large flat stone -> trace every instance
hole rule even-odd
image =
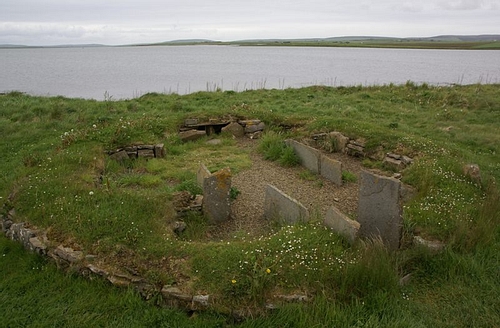
[[[362,171],[361,176],[359,196],[358,215],[357,221],[361,224],[359,233],[361,237],[375,238],[380,237],[385,244],[391,249],[397,249],[399,248],[403,225],[400,201],[400,194],[401,182],[393,178],[380,176],[367,171]]]
[[[293,224],[301,222],[307,222],[309,219],[309,211],[301,203],[287,195],[272,185],[267,185],[265,194],[264,217],[269,220],[275,220],[287,224]]]
[[[339,161],[330,158],[322,154],[320,165],[320,174],[325,178],[331,181],[340,187],[342,184],[342,163]]]
[[[320,164],[321,166],[320,159],[321,155],[320,151],[314,148],[301,143],[294,140],[290,139],[286,140],[286,144],[292,147],[299,158],[301,165],[313,172],[319,175],[320,171]]]
[[[179,132],[179,138],[184,142],[197,140],[206,136],[208,134],[204,131],[198,130],[187,130],[189,131],[185,131]]]
[[[352,220],[332,205],[327,211],[324,222],[325,225],[333,230],[337,233],[344,237],[352,244],[358,237],[360,226],[359,222]]]

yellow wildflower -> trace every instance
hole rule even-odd
[[[231,280],[232,284],[235,284],[237,281],[234,279]]]
[[[267,275],[268,274],[272,272],[271,271],[268,267],[266,270]]]

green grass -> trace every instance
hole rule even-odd
[[[244,322],[241,326],[364,326],[453,327],[466,326],[491,327],[500,322],[498,268],[500,264],[500,200],[497,182],[500,178],[500,85],[480,85],[437,87],[409,82],[400,86],[392,85],[372,87],[312,87],[299,89],[196,93],[185,96],[150,94],[131,100],[103,102],[59,97],[34,97],[18,93],[0,95],[0,128],[3,138],[0,148],[0,198],[5,210],[14,206],[18,219],[47,230],[50,239],[68,245],[75,245],[113,263],[132,267],[158,284],[187,282],[192,291],[216,295],[216,309],[226,314],[238,308],[251,309],[264,317]],[[296,156],[282,143],[287,137],[300,138],[313,133],[339,131],[352,138],[366,138],[366,152],[394,152],[415,158],[415,163],[403,171],[403,181],[416,188],[416,197],[404,205],[405,237],[415,233],[448,243],[444,253],[433,254],[411,247],[390,254],[378,245],[357,244],[351,247],[315,222],[294,227],[276,227],[262,238],[250,239],[243,230],[236,233],[241,237],[222,241],[207,238],[210,227],[198,216],[185,219],[189,229],[178,238],[170,227],[176,219],[171,202],[174,193],[180,190],[201,193],[196,181],[196,171],[203,162],[212,172],[228,166],[235,175],[251,165],[249,153],[239,147],[231,137],[223,134],[221,146],[209,146],[205,139],[182,144],[176,134],[184,118],[208,119],[215,117],[261,119],[269,129],[258,143],[263,156],[284,166],[296,165]],[[195,319],[142,302],[134,293],[117,290],[99,281],[91,281],[58,272],[51,263],[29,254],[2,238],[0,293],[3,306],[0,315],[3,326],[223,326],[232,317],[204,313]],[[133,143],[161,143],[166,145],[166,158],[118,163],[109,159],[104,151]],[[305,293],[313,297],[310,303],[288,305],[266,316],[261,307],[277,293]],[[479,164],[483,182],[477,183],[463,175],[462,166],[468,163]],[[409,285],[400,287],[397,280],[408,273],[413,274]],[[381,162],[365,159],[366,166],[381,168]],[[312,178],[303,172],[303,179]]]

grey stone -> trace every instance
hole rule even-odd
[[[251,125],[257,125],[261,123],[261,121],[256,119],[252,119],[254,120],[241,120],[237,122],[244,127]]]
[[[286,140],[286,144],[292,147],[299,158],[302,166],[319,175],[320,169],[320,158],[321,154],[319,150],[316,149],[298,142],[294,140],[290,139]]]
[[[414,236],[413,241],[414,245],[417,245],[422,246],[426,248],[432,252],[438,252],[443,251],[446,245],[443,243],[439,241],[434,241],[426,240],[423,238],[419,236]]]
[[[401,278],[400,277],[399,284],[401,286],[405,286],[409,285],[410,281],[411,281],[412,275],[410,272],[409,274],[407,274]]]
[[[105,277],[109,276],[109,273],[105,270],[101,268],[99,268],[91,264],[88,264],[87,267],[91,272],[97,275]]]
[[[229,168],[224,168],[214,173],[203,181],[203,212],[211,221],[217,223],[226,221],[230,218],[231,212],[231,200],[230,196],[231,182],[231,172]]]
[[[156,158],[164,158],[165,156],[165,148],[163,143],[159,144],[156,144],[154,147],[154,154]]]
[[[232,122],[226,126],[222,128],[222,132],[226,132],[230,133],[235,137],[237,138],[242,137],[245,135],[245,130],[243,126],[235,122]]]
[[[407,156],[403,156],[405,155],[401,156],[401,161],[407,166],[412,164],[413,163],[413,159]]]
[[[481,178],[480,169],[478,165],[476,164],[466,164],[468,165],[464,165],[463,169],[464,175],[465,175],[471,179],[473,181],[477,183],[481,183],[482,179]]]
[[[137,152],[138,148],[137,146],[128,146],[123,149],[127,152],[128,152],[132,153]]]
[[[179,138],[184,142],[197,140],[202,138],[206,136],[207,135],[205,131],[197,130],[187,130],[189,131],[185,131],[179,132]]]
[[[349,155],[357,157],[363,157],[365,156],[364,149],[364,148],[365,147],[350,143],[346,146],[346,153]]]
[[[339,161],[330,158],[322,154],[320,164],[320,174],[325,178],[331,181],[340,187],[342,184],[342,163]]]
[[[349,142],[349,138],[345,136],[339,132],[330,132],[330,137],[334,146],[332,150],[334,152],[345,152],[345,149],[348,142]]]
[[[209,306],[210,298],[210,296],[208,295],[194,295],[192,298],[192,309],[201,309],[205,308]]]
[[[68,248],[61,246],[63,245],[60,245],[53,251],[54,255],[55,255],[61,259],[62,259],[71,263],[79,262],[79,261],[83,260],[84,256],[82,251],[76,251],[71,248],[67,247]]]
[[[295,294],[291,294],[293,295],[277,295],[276,298],[280,299],[287,302],[307,302],[309,299],[307,295]]]
[[[166,304],[171,307],[182,308],[187,309],[192,306],[192,301],[193,297],[191,295],[185,294],[178,288],[169,286],[164,286],[161,290],[161,294]]]
[[[200,165],[197,172],[197,182],[200,187],[203,188],[204,182],[205,179],[211,176],[211,174],[207,167],[203,164],[200,164]]]
[[[387,157],[397,160],[401,160],[401,155],[391,153],[387,153],[386,156]]]
[[[129,159],[129,155],[128,155],[127,151],[123,150],[118,152],[117,152],[109,156],[110,159],[120,162],[122,162]]]
[[[354,243],[355,240],[357,240],[360,227],[359,222],[352,220],[333,206],[332,206],[327,210],[324,222],[325,225],[347,239],[350,243]]]
[[[265,123],[261,122],[257,124],[247,124],[244,129],[244,132],[247,133],[254,133],[258,131],[263,131],[265,128]]]
[[[275,220],[287,224],[293,224],[301,222],[307,222],[309,219],[309,211],[301,203],[285,194],[275,187],[271,185],[267,185],[265,194],[264,217],[269,220]]]
[[[130,286],[132,282],[131,280],[124,277],[113,275],[111,275],[107,277],[107,280],[113,285],[117,287],[121,287],[122,288]]]
[[[139,149],[137,153],[138,157],[141,158],[145,158],[150,159],[155,157],[154,150],[150,149]]]
[[[6,234],[8,230],[9,230],[13,223],[12,220],[6,219],[4,219],[0,221],[0,223],[2,227],[2,231],[5,235]]]
[[[359,232],[361,237],[375,238],[380,237],[389,249],[395,250],[399,248],[403,225],[401,212],[400,199],[400,194],[401,182],[396,179],[377,175],[366,171],[362,171],[359,195],[358,216],[358,221],[361,225]]]
[[[198,119],[187,119],[184,121],[184,125],[189,127],[190,126],[194,126],[198,124]]]
[[[153,145],[138,145],[137,148],[139,150],[154,150],[155,148],[155,146]]]
[[[185,222],[181,221],[177,221],[174,223],[173,230],[176,234],[180,234],[181,233],[185,230],[187,226]]]
[[[212,140],[208,140],[206,143],[206,144],[211,145],[219,145],[223,142],[222,141],[221,139],[210,139]]]
[[[395,159],[394,157],[386,156],[383,161],[383,164],[387,167],[393,170],[399,171],[405,167],[404,163],[399,159]]]
[[[251,139],[256,140],[261,138],[263,134],[263,132],[261,131],[257,131],[257,132],[249,134],[246,135]]]
[[[43,242],[37,237],[36,236],[29,239],[29,245],[30,245],[29,249],[34,252],[39,253],[37,254],[43,255],[47,254],[47,245]]]

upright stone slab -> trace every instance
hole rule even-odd
[[[298,142],[294,140],[288,139],[290,140],[286,140],[287,145],[292,147],[299,158],[302,166],[306,167],[306,168],[315,173],[318,174],[320,173],[320,164],[321,166],[320,160],[321,154],[319,150]]]
[[[211,174],[210,172],[204,164],[200,164],[200,165],[197,172],[197,182],[199,186],[199,187],[203,188],[205,179],[211,176]]]
[[[324,222],[325,225],[339,234],[346,238],[350,243],[354,243],[354,242],[358,237],[360,226],[359,222],[352,220],[349,218],[335,207],[331,206],[327,211]]]
[[[361,176],[359,196],[358,215],[358,221],[361,225],[359,233],[361,237],[380,237],[389,248],[394,250],[399,248],[403,225],[400,201],[400,196],[401,182],[394,178],[380,176],[366,171],[362,171]]]
[[[164,158],[165,156],[165,148],[163,143],[159,144],[156,144],[154,147],[154,153],[156,158]]]
[[[320,165],[320,174],[325,178],[331,181],[340,187],[342,184],[342,163],[339,161],[330,158],[322,154]]]
[[[218,223],[223,222],[229,219],[231,214],[230,194],[231,184],[231,173],[229,168],[225,168],[214,173],[203,180],[203,213],[213,222]]]
[[[307,222],[309,219],[309,211],[301,203],[285,194],[272,185],[267,185],[265,194],[264,217],[269,220],[277,220],[286,224],[293,224],[301,222]]]

